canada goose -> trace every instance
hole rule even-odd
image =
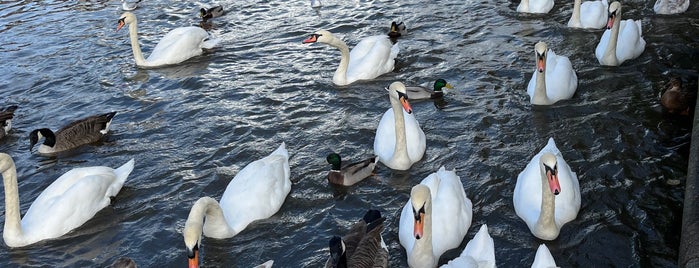
[[[330,255],[325,266],[326,268],[347,267],[388,267],[388,250],[382,238],[381,233],[383,229],[383,223],[385,219],[378,210],[370,210],[365,213],[362,219],[353,225],[346,235],[341,238],[337,236],[332,237],[329,243]]]
[[[0,111],[0,139],[4,138],[7,134],[11,128],[11,118],[12,120],[14,116],[14,112],[18,107],[15,105],[7,107],[3,110]]]
[[[76,148],[82,145],[92,143],[98,141],[107,133],[112,120],[116,112],[92,116],[75,121],[54,132],[47,128],[35,129],[29,134],[30,142],[30,151],[33,149],[34,145],[38,143],[41,138],[45,138],[43,143],[39,146],[38,151],[41,154],[52,154]]]

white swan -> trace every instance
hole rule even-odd
[[[545,244],[541,244],[538,248],[533,262],[531,268],[548,268],[557,267],[557,266],[554,259],[552,255],[548,249]]]
[[[536,155],[532,159],[526,167],[518,176],[514,192],[513,199],[516,214],[523,219],[534,236],[544,240],[552,240],[558,237],[561,227],[566,223],[575,219],[580,208],[581,202],[580,188],[577,176],[566,163],[551,137],[546,146]]]
[[[122,10],[125,11],[130,11],[134,10],[139,7],[140,3],[143,0],[137,0],[133,2],[128,2],[125,0],[121,0],[122,4]]]
[[[231,181],[222,195],[220,203],[210,197],[202,197],[192,206],[183,231],[183,235],[188,254],[190,267],[198,267],[198,248],[201,242],[202,233],[206,236],[219,239],[232,237],[242,231],[253,221],[270,217],[278,211],[282,205],[291,188],[289,160],[289,155],[283,142],[279,147],[268,156],[250,163],[240,171]]]
[[[400,82],[393,82],[387,89],[389,93],[389,99],[392,107],[384,113],[377,128],[374,143],[374,152],[382,163],[388,167],[395,170],[407,170],[416,162],[422,158],[426,149],[426,140],[425,135],[416,119],[412,114],[412,110],[408,101],[404,84]]]
[[[608,4],[607,0],[595,1],[587,1],[582,4],[582,0],[574,0],[574,8],[570,19],[568,23],[568,27],[575,28],[600,29],[606,26],[607,20],[607,16]]]
[[[608,66],[616,66],[620,65],[627,60],[637,58],[644,51],[646,43],[642,36],[642,28],[640,20],[635,20],[628,19],[621,22],[621,4],[615,1],[609,5],[609,19],[607,25],[607,29],[603,34],[595,50],[595,54],[600,64]]]
[[[553,50],[547,49],[547,45],[543,42],[538,42],[535,46],[536,69],[527,87],[527,92],[530,97],[530,103],[537,105],[551,105],[558,101],[572,98],[577,88],[578,79],[570,61],[567,57],[556,55]]]
[[[655,13],[660,14],[672,14],[683,13],[688,9],[690,2],[689,0],[657,0],[653,8]]]
[[[189,26],[191,27],[180,27],[172,30],[161,39],[146,60],[145,60],[138,41],[137,30],[137,20],[134,14],[129,12],[125,12],[118,21],[117,32],[125,25],[129,23],[129,35],[134,57],[137,66],[146,67],[155,67],[180,63],[188,59],[202,54],[204,49],[208,49],[212,48],[218,44],[219,39],[211,38],[205,30],[199,27]]]
[[[472,240],[469,241],[460,256],[450,261],[446,265],[442,265],[441,268],[495,268],[496,264],[494,250],[494,243],[488,232],[487,224],[483,224]]]
[[[554,2],[553,0],[522,0],[517,8],[517,12],[530,13],[547,13],[553,8]]]
[[[460,245],[470,226],[472,218],[472,204],[466,195],[459,177],[454,171],[448,171],[442,166],[436,173],[432,173],[411,189],[411,196],[401,212],[399,227],[399,239],[401,244],[406,250],[408,257],[408,263],[410,267],[436,267],[440,256],[447,250],[455,248]]]
[[[47,187],[33,202],[20,221],[20,205],[15,164],[11,157],[4,153],[0,153],[0,172],[2,172],[5,194],[5,219],[3,237],[6,245],[10,247],[20,247],[32,244],[42,240],[57,238],[82,225],[110,203],[111,199],[119,192],[128,176],[134,168],[134,160],[132,159],[117,169],[101,166],[75,168],[63,174]]]
[[[395,59],[399,52],[399,47],[393,44],[387,35],[373,36],[362,39],[350,52],[348,46],[340,39],[334,36],[329,31],[321,30],[309,35],[311,36],[302,43],[313,43],[317,42],[324,43],[339,49],[341,53],[341,59],[338,67],[333,77],[333,83],[340,86],[350,84],[358,80],[368,80],[373,79],[381,75],[392,71],[394,67]]]

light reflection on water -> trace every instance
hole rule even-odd
[[[683,187],[666,184],[667,179],[685,179],[690,125],[687,119],[664,116],[656,98],[671,73],[696,78],[697,9],[678,16],[654,16],[650,2],[624,2],[624,18],[642,19],[647,48],[640,57],[616,68],[600,67],[592,54],[601,32],[572,30],[565,27],[573,4],[557,2],[550,15],[534,16],[514,13],[517,2],[455,1],[425,2],[323,1],[323,8],[313,10],[307,1],[223,3],[229,13],[213,22],[212,33],[223,39],[221,47],[179,66],[150,70],[135,69],[126,31],[115,32],[119,2],[37,2],[0,3],[1,56],[0,91],[4,103],[20,105],[10,136],[0,142],[0,150],[11,154],[17,163],[22,212],[56,176],[75,166],[102,165],[116,166],[134,156],[137,166],[112,206],[65,237],[20,249],[0,248],[0,266],[105,266],[124,254],[144,267],[179,267],[186,261],[181,231],[191,203],[203,195],[219,198],[231,178],[247,163],[266,155],[284,140],[291,154],[292,190],[281,210],[271,218],[254,223],[234,238],[222,240],[204,238],[202,248],[205,267],[251,267],[272,258],[279,267],[315,267],[327,259],[327,242],[330,236],[341,233],[370,207],[381,209],[388,219],[383,236],[389,246],[391,267],[406,267],[406,254],[398,242],[398,217],[413,185],[441,166],[456,169],[474,206],[474,220],[464,243],[486,222],[495,241],[497,264],[502,267],[530,266],[539,243],[513,211],[512,193],[517,175],[551,135],[579,177],[583,201],[578,218],[565,226],[557,240],[546,243],[560,267],[676,266]],[[421,85],[440,77],[456,85],[442,110],[429,101],[412,104],[429,142],[425,158],[406,172],[394,172],[380,166],[375,177],[350,188],[327,185],[325,155],[334,150],[354,160],[371,154],[375,128],[382,113],[389,107],[384,87],[394,80]],[[394,73],[344,87],[336,87],[330,82],[340,54],[328,46],[300,44],[307,35],[321,28],[334,31],[352,46],[362,37],[386,32],[390,21],[402,19],[409,26],[409,35],[399,42],[401,49]],[[118,112],[106,141],[44,163],[45,158],[29,154],[27,134],[38,126],[56,129],[72,119],[113,110]],[[543,39],[559,54],[569,56],[580,80],[575,98],[543,109],[530,107],[525,86],[531,76],[533,44]],[[136,11],[142,48],[147,55],[163,34],[174,27],[197,24],[197,9],[209,3],[149,1]],[[462,247],[443,255],[443,262],[459,255]]]

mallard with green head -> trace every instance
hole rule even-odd
[[[443,97],[446,91],[442,88],[453,89],[453,86],[448,83],[443,79],[440,78],[435,81],[433,86],[433,90],[428,89],[427,87],[419,86],[414,86],[406,87],[407,94],[411,101],[420,100],[433,99],[437,99]]]
[[[350,186],[372,175],[374,171],[378,158],[375,156],[365,160],[347,165],[343,167],[340,155],[336,153],[331,153],[326,157],[327,162],[331,164],[332,168],[328,174],[328,181],[333,184],[346,186]]]

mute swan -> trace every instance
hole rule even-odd
[[[493,240],[488,233],[487,225],[483,224],[472,240],[469,241],[459,257],[450,261],[445,265],[441,266],[441,268],[495,268],[496,264],[494,250],[494,244]]]
[[[558,101],[572,98],[577,88],[577,76],[568,57],[556,55],[553,50],[547,48],[546,42],[538,42],[535,46],[536,69],[527,87],[527,92],[530,97],[530,103],[537,105],[551,105]]]
[[[14,111],[18,108],[16,105],[12,105],[0,111],[0,139],[4,138],[11,129],[11,122],[14,116]]]
[[[20,206],[16,170],[14,162],[10,156],[4,153],[0,153],[0,172],[2,172],[5,192],[5,219],[3,237],[6,245],[10,247],[20,247],[32,244],[42,240],[57,238],[82,225],[110,203],[111,199],[119,192],[128,176],[134,168],[134,160],[132,159],[117,169],[101,166],[75,168],[63,174],[47,187],[33,202],[20,221]]]
[[[570,19],[568,23],[568,27],[575,28],[602,29],[607,24],[607,16],[608,4],[607,0],[595,1],[587,1],[582,4],[582,0],[574,0],[574,8]]]
[[[414,101],[417,100],[435,99],[443,97],[446,91],[442,91],[442,88],[453,89],[453,86],[449,84],[443,79],[440,78],[435,81],[433,85],[433,91],[427,88],[422,86],[406,86],[406,91],[410,99]]]
[[[581,202],[580,189],[577,176],[566,163],[551,137],[546,146],[536,155],[532,159],[523,171],[518,176],[514,192],[513,199],[516,214],[523,219],[534,236],[544,240],[553,240],[558,237],[561,227],[566,223],[575,219],[580,208]]]
[[[418,184],[412,188],[410,199],[401,211],[399,230],[399,239],[401,244],[406,250],[408,257],[408,263],[410,267],[436,267],[440,256],[447,250],[455,248],[460,245],[470,226],[472,218],[472,203],[467,197],[460,179],[454,171],[448,171],[442,166],[436,173],[432,173]]]
[[[330,256],[326,262],[325,268],[352,267],[388,267],[388,249],[383,240],[381,234],[384,227],[383,223],[385,219],[378,210],[369,210],[359,222],[355,223],[347,234],[341,238],[337,236],[332,237],[329,243]]]
[[[407,170],[416,162],[422,158],[426,149],[426,140],[425,135],[414,116],[405,90],[405,86],[400,82],[393,82],[387,89],[389,93],[389,99],[391,103],[391,108],[384,113],[378,125],[374,142],[374,152],[382,163],[388,167],[395,170]]]
[[[143,0],[138,0],[134,2],[128,2],[125,0],[121,0],[122,4],[122,10],[125,11],[130,11],[134,10],[139,7],[140,3]]]
[[[205,8],[201,8],[200,11],[200,16],[204,22],[212,18],[218,17],[222,16],[224,12],[223,7],[219,5],[219,6],[212,7],[207,9]]]
[[[541,244],[538,249],[535,256],[534,261],[532,264],[531,268],[548,268],[557,267],[552,255],[548,249],[545,244]]]
[[[289,155],[283,142],[276,150],[266,157],[252,162],[242,169],[231,181],[222,195],[220,203],[210,197],[203,197],[196,201],[192,207],[184,226],[183,235],[189,259],[189,267],[198,267],[198,249],[201,242],[202,233],[208,237],[220,239],[233,237],[243,230],[253,221],[270,217],[278,211],[282,205],[291,188],[289,161]]]
[[[147,59],[144,58],[138,41],[137,30],[137,20],[134,14],[129,12],[125,12],[118,21],[117,32],[125,25],[129,23],[129,35],[135,61],[137,66],[144,67],[155,67],[180,63],[188,59],[202,54],[204,49],[210,49],[217,45],[219,41],[218,39],[210,38],[209,34],[202,28],[193,26],[187,27],[180,27],[172,30],[161,39],[155,47]]]
[[[130,258],[126,257],[120,257],[120,258],[116,260],[112,263],[110,267],[113,268],[137,268],[137,266],[135,262]]]
[[[660,14],[672,14],[683,13],[688,9],[690,2],[689,0],[657,0],[655,3],[653,8],[655,13]]]
[[[693,86],[689,89],[687,87],[683,87],[682,80],[677,77],[673,77],[670,81],[668,87],[661,96],[661,105],[670,113],[675,113],[683,115],[689,115],[692,110],[694,109],[697,97],[697,88]]]
[[[621,22],[621,4],[616,1],[609,5],[609,19],[607,25],[607,29],[603,34],[595,50],[595,54],[600,64],[608,66],[616,66],[620,65],[627,60],[637,58],[644,50],[646,43],[642,36],[642,28],[640,20],[635,20],[628,19]]]
[[[554,0],[522,0],[517,8],[517,12],[530,13],[548,13],[552,8],[554,4]]]
[[[113,118],[116,112],[112,112],[104,114],[92,116],[75,121],[63,127],[54,133],[47,128],[36,129],[29,133],[30,143],[30,152],[34,146],[40,139],[44,138],[43,143],[39,146],[38,151],[41,154],[53,154],[76,148],[83,145],[99,141],[108,131]]]
[[[393,44],[387,35],[373,36],[362,39],[350,52],[348,46],[340,39],[336,37],[326,30],[321,30],[310,35],[310,37],[304,40],[303,43],[324,43],[339,49],[341,53],[341,59],[338,67],[333,77],[333,83],[340,86],[348,85],[358,80],[368,80],[373,79],[381,75],[392,71],[394,67],[395,59],[399,52],[399,47]]]
[[[376,156],[357,162],[342,166],[342,161],[340,155],[336,153],[331,153],[326,158],[327,162],[331,164],[332,168],[328,174],[328,181],[333,184],[348,186],[350,186],[372,175],[373,175],[376,164],[378,160]]]

